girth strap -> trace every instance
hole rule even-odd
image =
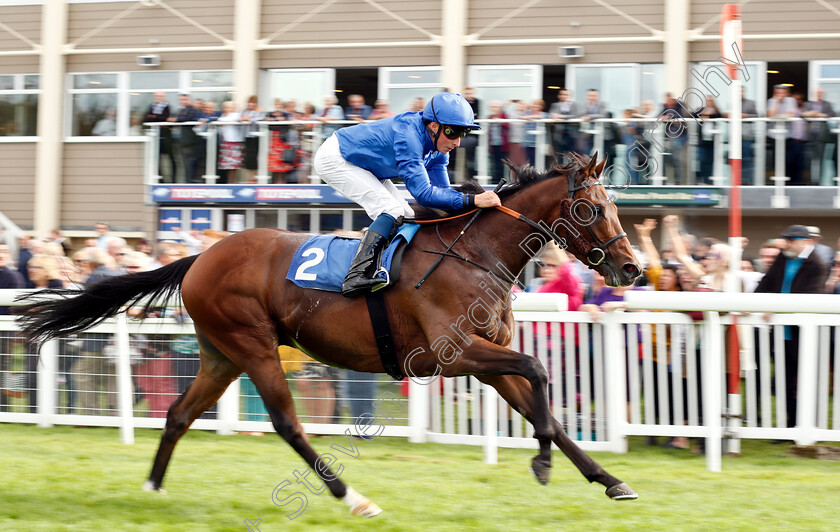
[[[404,376],[400,369],[394,344],[393,337],[382,291],[375,291],[377,292],[368,293],[365,297],[377,346],[382,364],[387,374],[397,381],[403,380]]]

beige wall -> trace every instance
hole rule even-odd
[[[144,206],[147,196],[143,180],[143,142],[116,142],[100,143],[65,143],[61,205],[61,226],[91,226],[100,220],[110,222],[112,226],[118,226],[146,231],[153,231],[152,207]]]
[[[36,142],[31,142],[0,143],[0,199],[0,210],[16,224],[23,227],[31,227],[33,223],[34,209],[34,186]]]
[[[144,47],[150,45],[150,39],[157,39],[160,46],[185,46],[222,45],[222,41],[176,16],[160,6],[143,6],[79,43],[79,48]],[[168,5],[225,38],[231,39],[233,30],[233,2],[220,0],[206,1],[184,0],[166,0]],[[118,2],[114,3],[69,4],[67,41],[72,43],[111,19],[137,5],[132,2]]]
[[[232,52],[226,51],[210,51],[208,52],[168,52],[160,53],[161,61],[161,66],[153,70],[205,70],[232,69]],[[136,54],[94,54],[92,55],[72,55],[68,57],[67,66],[67,72],[133,71],[143,70],[136,63]]]
[[[0,22],[11,28],[18,33],[36,43],[40,41],[41,21],[41,6],[9,6],[7,7],[0,7]],[[30,50],[32,46],[14,35],[4,30],[0,30],[0,50]]]

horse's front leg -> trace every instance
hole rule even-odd
[[[467,345],[462,344],[463,352],[450,364],[443,366],[442,375],[448,377],[463,375],[491,376],[504,375],[518,375],[528,380],[531,385],[532,394],[534,437],[539,441],[540,453],[532,459],[531,470],[540,483],[546,484],[550,478],[551,458],[551,443],[556,437],[557,426],[550,412],[547,389],[548,381],[548,372],[536,357],[526,355],[498,345],[474,335],[470,337],[471,343]]]

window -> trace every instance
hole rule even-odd
[[[325,96],[334,94],[335,84],[335,69],[284,69],[270,71],[271,95],[272,100],[278,98],[284,101],[295,100],[299,111],[303,111],[305,103],[310,103],[317,109],[321,109],[323,105]],[[273,109],[273,101],[262,104],[262,108]]]
[[[473,87],[475,96],[480,102],[479,117],[483,118],[489,114],[489,105],[492,101],[507,102],[513,100],[524,100],[529,102],[542,97],[542,66],[528,65],[517,66],[511,65],[483,66],[469,66],[468,71],[468,84]],[[513,108],[506,108],[507,112],[512,116]]]
[[[625,109],[639,107],[641,102],[640,93],[640,65],[632,63],[625,64],[569,65],[567,69],[567,84],[573,91],[572,97],[580,105],[585,105],[588,89],[597,89],[600,94],[600,101],[604,103],[608,111],[615,117],[621,117]],[[654,99],[655,106],[661,106],[663,94]]]
[[[382,67],[379,72],[379,84],[378,93],[380,98],[388,100],[391,111],[395,113],[399,113],[410,110],[414,102],[419,98],[425,103],[433,96],[443,89],[441,78],[441,67]]]
[[[98,73],[80,73],[70,74],[70,95],[68,135],[74,137],[103,136],[113,137],[136,136],[144,134],[142,124],[156,92],[160,91],[164,93],[174,115],[178,109],[178,95],[182,93],[192,94],[193,98],[213,101],[219,108],[223,101],[230,99],[232,92],[233,76],[231,71],[144,71],[140,72]]]
[[[33,137],[37,135],[37,116],[39,85],[39,76],[35,74],[16,74],[14,75],[0,75],[0,137]]]

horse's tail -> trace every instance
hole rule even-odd
[[[43,341],[60,336],[80,332],[97,324],[118,312],[122,307],[138,304],[143,299],[142,307],[149,308],[164,305],[167,300],[178,291],[187,272],[199,255],[195,255],[177,261],[159,269],[107,278],[82,289],[48,289],[20,296],[15,301],[23,301],[29,304],[12,308],[12,312],[19,315],[17,319],[22,331],[30,341]]]

